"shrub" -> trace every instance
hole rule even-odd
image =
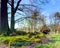
[[[44,38],[46,36],[42,33],[38,34],[34,37],[37,38]]]
[[[28,34],[24,31],[16,31],[16,34],[21,35],[25,35]]]

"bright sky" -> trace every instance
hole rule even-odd
[[[48,17],[48,16],[51,17],[52,17],[52,15],[56,12],[60,12],[60,0],[50,0],[50,2],[44,6],[43,14],[47,16]],[[50,20],[48,18],[47,21],[49,24]]]
[[[58,11],[59,13],[60,11],[60,0],[49,0],[49,3],[45,4],[47,5],[43,5],[44,12],[46,12],[50,14]],[[26,1],[22,0],[22,2],[20,3],[29,4],[30,3],[29,0],[24,0]]]
[[[51,1],[47,4],[46,4],[44,8],[45,12],[49,13],[50,14],[54,13],[55,12],[60,12],[60,0],[49,0]]]
[[[50,15],[56,12],[60,12],[60,0],[49,0],[49,3],[46,4],[42,6],[43,10],[42,9],[42,14],[43,14],[48,17],[48,16],[52,16]],[[24,3],[25,4],[29,4],[30,3],[29,0],[22,0],[21,3],[21,4]],[[16,18],[22,17],[17,14],[16,15],[18,16]],[[17,23],[16,26],[15,24],[16,28],[18,27]],[[49,19],[47,22],[49,23]],[[40,7],[39,5],[38,7]],[[16,1],[17,1],[18,0],[16,0]],[[36,0],[36,2],[37,2],[37,1]]]

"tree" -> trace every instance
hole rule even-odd
[[[60,24],[60,13],[58,12],[57,11],[54,15],[55,19],[55,32],[57,32],[57,34],[60,29],[59,22]]]
[[[11,31],[14,32],[15,20],[14,21],[15,13],[18,11],[16,10],[22,11],[21,8],[17,8],[22,6],[24,10],[25,8],[30,10],[31,10],[31,9],[26,7],[26,6],[30,6],[33,7],[32,6],[36,7],[33,3],[32,5],[28,4],[21,4],[19,3],[23,0],[18,0],[16,7],[14,7],[14,3],[15,5],[14,0],[9,0],[10,2],[9,3],[11,7]],[[41,1],[39,2],[45,2],[43,4],[47,2]],[[35,0],[33,0],[33,1],[34,1]],[[33,10],[34,9],[32,9],[32,10]],[[23,10],[23,12],[24,12],[24,11]],[[26,12],[25,11],[25,13],[26,13]]]
[[[1,26],[0,27],[0,32],[1,30],[0,34],[3,33],[8,34],[9,32],[8,33],[9,28],[8,23],[8,17],[7,8],[7,4],[8,0],[1,0],[1,15],[0,16],[1,20],[0,18],[1,23],[0,21]]]
[[[37,17],[39,16],[39,12],[36,10],[35,9],[32,15],[32,20],[33,18],[32,25],[33,25],[32,28],[34,33],[36,29],[35,30],[36,26],[36,25],[38,21],[37,22],[38,18]]]
[[[14,32],[14,26],[15,24],[14,17],[17,10],[20,2],[22,1],[20,0],[19,0],[16,7],[14,9],[14,0],[12,0],[11,7],[11,31]]]
[[[59,25],[60,21],[60,13],[58,12],[57,11],[54,15],[55,19],[55,23],[58,23]]]

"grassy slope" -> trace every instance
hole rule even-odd
[[[52,41],[40,46],[35,47],[38,48],[60,48],[60,34],[51,34],[47,36],[50,36]]]

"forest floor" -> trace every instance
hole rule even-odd
[[[60,48],[60,34],[49,34],[51,35],[46,35],[49,36],[50,36],[50,41],[47,43],[43,44],[39,43],[35,43],[31,45],[28,45],[20,47],[12,46],[10,47],[6,44],[2,44],[0,39],[0,48]],[[48,38],[49,38],[49,37],[48,37]]]

